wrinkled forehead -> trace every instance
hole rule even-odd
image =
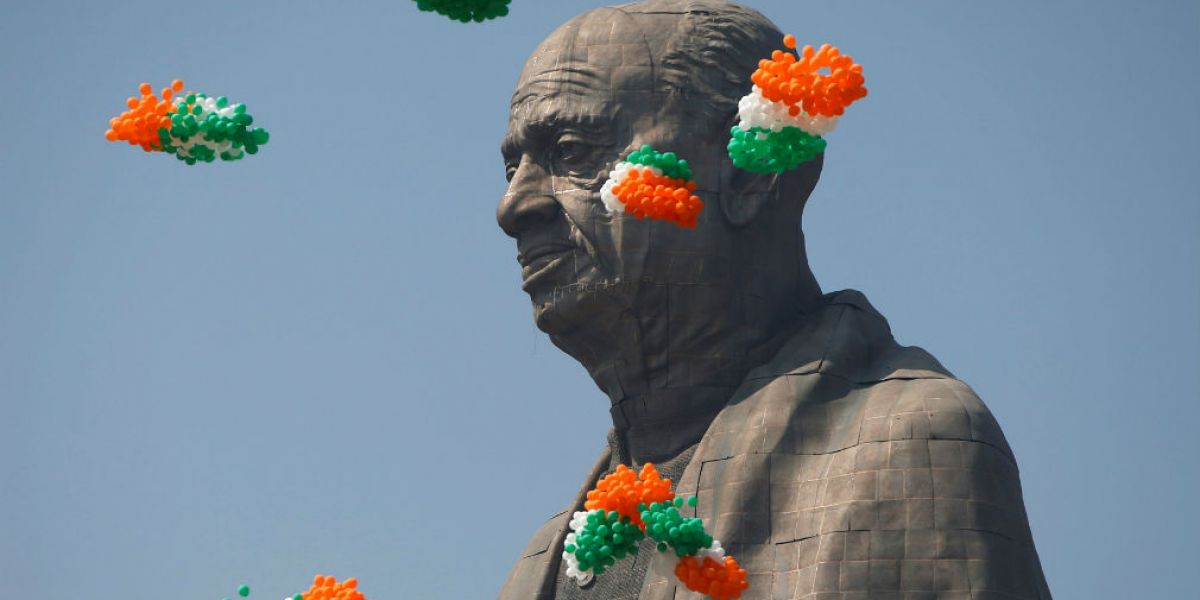
[[[607,8],[595,10],[575,18],[562,26],[541,43],[525,65],[512,99],[512,115],[514,119],[530,117],[552,105],[561,108],[565,105],[586,113],[606,112],[617,99],[634,95],[654,95],[656,86],[652,44],[661,35],[647,36],[644,29],[647,19],[641,14],[637,20],[619,9]]]

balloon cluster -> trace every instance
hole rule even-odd
[[[669,547],[680,557],[693,555],[701,549],[710,547],[715,539],[705,532],[702,521],[697,518],[685,518],[678,511],[685,503],[682,498],[675,498],[671,501],[654,503],[644,507],[640,514],[645,524],[647,535],[658,543],[658,551],[666,551]],[[687,501],[689,506],[695,506],[695,496]]]
[[[144,151],[160,151],[172,154],[191,166],[197,162],[212,162],[218,158],[225,161],[239,160],[247,154],[255,154],[269,139],[269,133],[261,128],[248,129],[253,121],[244,104],[232,104],[224,97],[213,98],[201,93],[188,92],[182,95],[183,81],[175,80],[170,87],[163,88],[160,95],[155,95],[149,83],[139,85],[140,98],[130,97],[127,101],[128,110],[110,120],[110,127],[104,135],[110,141],[123,141],[142,147]]]
[[[614,166],[601,190],[601,198],[606,208],[611,212],[627,212],[639,219],[647,218],[671,222],[681,227],[692,228],[696,226],[699,213],[704,209],[704,203],[693,194],[696,188],[691,169],[686,160],[680,159],[672,152],[659,153],[647,144]]]
[[[504,16],[509,12],[508,5],[511,0],[415,0],[420,11],[434,12],[458,21],[465,23],[473,21],[478,22]]]
[[[826,44],[817,49],[805,45],[798,55],[780,50],[773,51],[771,58],[761,60],[751,79],[754,84],[752,91],[739,102],[739,123],[732,129],[728,152],[736,167],[759,173],[780,173],[793,169],[824,151],[826,144],[822,136],[832,131],[848,106],[867,95],[861,66],[832,46]],[[783,44],[794,51],[796,44],[794,36],[786,35]]]
[[[607,511],[599,509],[588,512],[576,511],[570,523],[571,532],[566,536],[564,544],[564,558],[567,562],[567,576],[581,578],[590,572],[597,575],[602,574],[606,568],[613,566],[615,561],[639,552],[638,544],[646,536],[641,529],[631,521],[629,517],[622,516],[616,511]]]
[[[813,159],[825,149],[826,143],[823,138],[809,134],[797,128],[787,127],[777,132],[761,128],[742,129],[740,125],[732,128],[728,151],[733,164],[737,167],[751,172],[768,174],[785,172]]]
[[[746,587],[745,572],[732,557],[724,556],[716,560],[709,556],[696,557],[687,556],[681,558],[675,569],[675,574],[689,589],[709,596],[717,600],[725,600],[738,598]]]
[[[357,588],[358,581],[353,577],[339,583],[333,576],[316,575],[309,590],[295,596],[290,600],[365,600],[365,596]]]
[[[825,43],[816,51],[810,44],[803,47],[798,58],[794,54],[781,51],[773,53],[772,59],[760,61],[760,68],[750,77],[767,99],[773,102],[781,102],[787,106],[791,115],[796,116],[802,111],[808,114],[830,117],[842,115],[846,107],[867,95],[861,65],[854,63],[850,56],[841,54],[837,48]],[[784,37],[784,45],[790,49],[796,49],[796,39],[790,35]]]
[[[615,511],[623,515],[628,515],[634,524],[644,528],[640,510],[636,507],[640,504],[651,504],[671,501],[674,497],[669,479],[663,479],[652,464],[647,463],[639,473],[624,465],[619,465],[615,471],[601,479],[594,488],[587,493],[584,508],[590,510],[600,509],[606,511]]]
[[[575,512],[569,524],[570,530],[565,539],[562,557],[567,563],[566,575],[584,582],[600,574],[626,556],[638,554],[638,545],[646,536],[656,542],[656,550],[661,553],[672,552],[679,559],[673,572],[687,588],[719,600],[737,599],[748,586],[746,574],[733,557],[727,556],[719,541],[705,532],[701,519],[683,517],[679,510],[685,505],[696,507],[697,497],[685,500],[671,492],[671,480],[662,478],[652,464],[648,463],[637,473],[625,465],[619,465],[615,471],[603,478],[587,493],[584,510]]]
[[[109,127],[104,136],[110,141],[125,141],[132,145],[139,145],[147,152],[161,150],[160,129],[170,126],[170,114],[175,110],[171,99],[174,93],[183,89],[183,82],[177,79],[171,86],[163,89],[161,101],[154,93],[149,83],[143,83],[138,87],[142,98],[130,97],[126,102],[128,109],[117,117],[110,119]]]
[[[364,595],[357,590],[357,581],[354,577],[339,583],[333,576],[316,575],[309,590],[286,598],[283,600],[365,600]],[[243,598],[249,597],[250,592],[249,585],[240,585],[237,591],[238,595]],[[222,600],[229,600],[227,597]]]

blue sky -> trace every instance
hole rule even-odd
[[[505,185],[498,151],[511,91],[525,57],[554,26],[598,2],[514,0],[510,17],[477,26],[449,22],[405,0],[175,4],[139,1],[81,3],[48,1],[0,5],[0,108],[6,116],[0,150],[0,558],[12,597],[219,600],[245,581],[260,600],[303,591],[314,572],[358,577],[370,599],[493,597],[534,527],[568,501],[605,440],[608,402],[579,368],[532,326],[512,243],[496,226],[493,209]],[[1051,588],[1059,598],[1182,598],[1191,593],[1200,532],[1200,437],[1200,183],[1195,142],[1200,136],[1200,6],[1193,2],[916,3],[761,0],[752,4],[804,42],[836,44],[864,64],[870,93],[831,135],[824,176],[805,214],[810,260],[824,290],[860,288],[889,319],[900,342],[928,348],[990,404],[1017,454],[1032,528]],[[104,141],[102,131],[142,80],[162,85],[178,76],[190,86],[244,102],[273,139],[259,154],[241,163],[189,166]]]

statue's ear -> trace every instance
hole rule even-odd
[[[758,174],[735,167],[726,155],[722,163],[722,168],[720,208],[726,220],[732,227],[742,227],[752,222],[778,194],[778,174]]]
[[[722,151],[721,170],[721,193],[720,208],[727,222],[734,228],[744,227],[756,219],[766,206],[777,194],[778,175],[770,174],[758,174],[735,167],[727,154]],[[739,114],[735,111],[726,119],[723,136],[725,140],[729,140],[729,131],[739,123]]]
[[[764,212],[770,212],[769,205],[774,202],[797,202],[801,211],[819,180],[823,165],[824,152],[784,174],[758,174],[735,167],[727,155],[722,162],[722,175],[721,212],[732,227],[739,228],[751,223]],[[786,188],[786,196],[781,196]]]

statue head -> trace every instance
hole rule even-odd
[[[741,381],[753,347],[771,336],[821,293],[807,265],[801,221],[804,204],[819,179],[822,157],[784,175],[759,175],[735,169],[725,151],[730,129],[737,121],[737,100],[751,89],[749,78],[759,61],[781,47],[782,32],[754,10],[718,0],[652,0],[587,12],[561,26],[539,45],[525,66],[513,95],[508,129],[501,147],[509,186],[497,209],[498,224],[516,241],[524,289],[532,298],[535,321],[554,343],[584,364],[598,384],[614,399],[671,387]],[[693,166],[698,196],[707,204],[694,230],[606,211],[599,194],[613,164],[644,144],[679,155]]]

